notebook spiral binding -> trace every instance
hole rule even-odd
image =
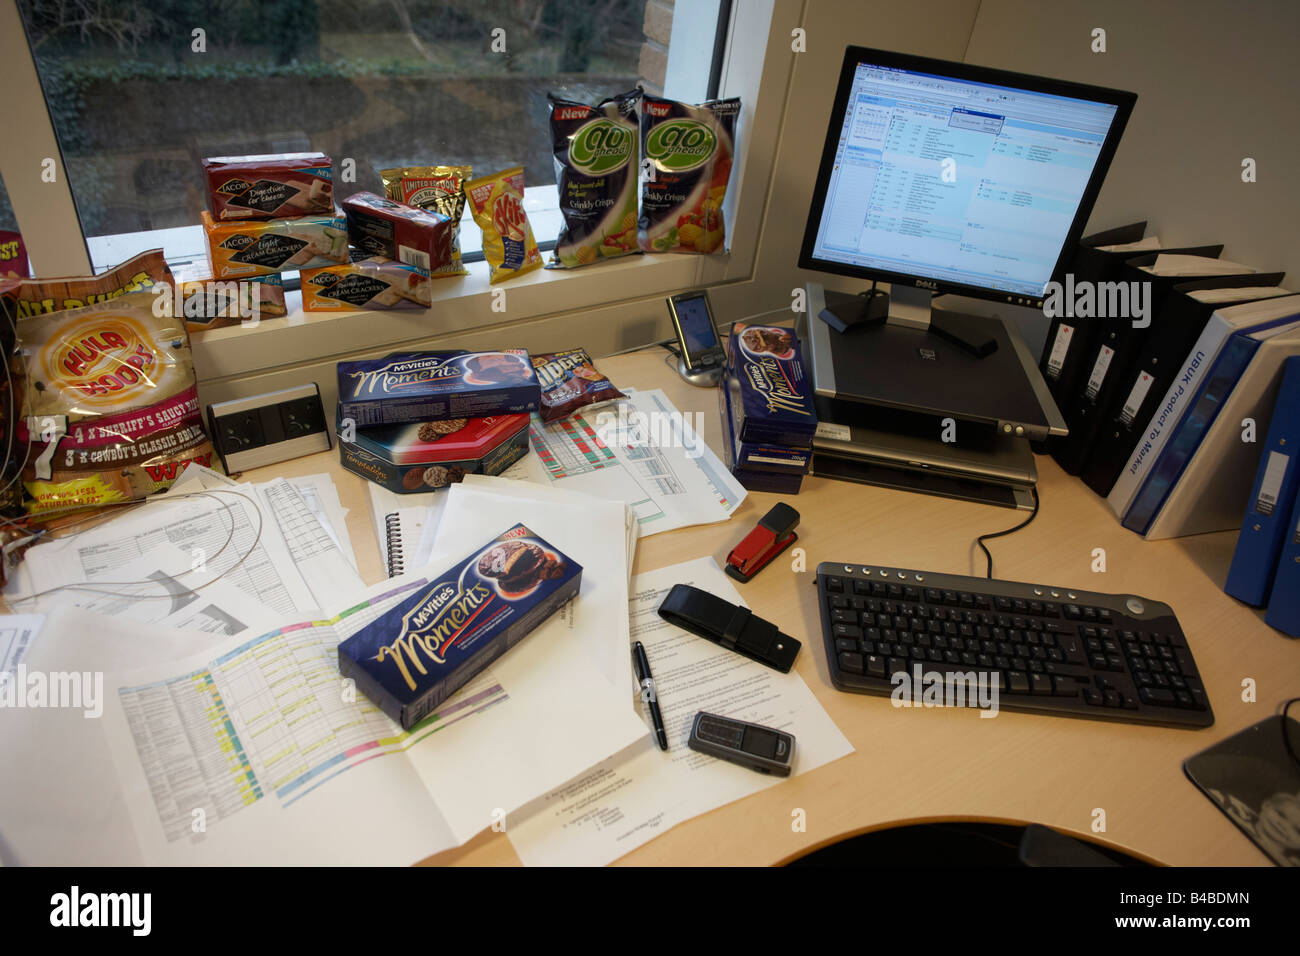
[[[402,546],[402,534],[399,514],[395,512],[385,516],[385,528],[387,572],[390,578],[403,573],[404,569],[404,560]]]

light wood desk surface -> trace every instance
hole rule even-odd
[[[814,583],[817,562],[831,560],[982,576],[985,563],[973,541],[978,535],[1017,525],[1028,513],[812,477],[805,480],[801,494],[788,500],[801,512],[798,546],[806,550],[806,572],[793,573],[788,552],[748,584],[736,584],[753,610],[805,644],[794,667],[856,749],[845,758],[679,825],[619,860],[628,864],[764,865],[782,862],[853,834],[904,823],[944,820],[1034,822],[1093,837],[1157,862],[1176,865],[1266,865],[1269,861],[1183,776],[1182,760],[1276,711],[1283,698],[1300,695],[1300,644],[1263,625],[1262,618],[1221,591],[1235,543],[1235,531],[1150,543],[1122,528],[1101,499],[1045,457],[1039,457],[1041,512],[1025,530],[990,542],[997,578],[1107,592],[1132,593],[1167,602],[1175,609],[1203,676],[1217,720],[1211,728],[1195,731],[1004,712],[984,720],[973,710],[895,709],[888,698],[838,692],[830,685]],[[730,522],[663,533],[639,541],[634,571],[639,573],[709,554],[722,566],[729,551],[781,496],[751,492]],[[334,451],[244,473],[252,481],[330,471],[339,489],[362,578],[377,583],[383,573],[364,480],[342,469]],[[721,456],[717,392],[686,385],[664,364],[662,348],[601,359],[597,365],[618,385],[663,389],[681,411],[703,413],[705,440]],[[518,864],[507,835],[486,831],[459,848],[428,858],[436,864]],[[1242,702],[1242,680],[1256,680],[1258,703]],[[1106,573],[1092,573],[1094,548],[1106,549]],[[1105,810],[1106,832],[1091,833],[1094,808]],[[806,811],[806,832],[791,832],[794,809]]]

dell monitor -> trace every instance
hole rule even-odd
[[[1136,99],[1133,93],[858,47],[846,49],[799,259],[799,267],[871,281],[891,283],[892,302],[879,293],[829,298],[826,320],[839,330],[885,318],[898,325],[928,328],[932,294],[952,293],[1041,308],[1048,282],[1060,276],[1087,220]],[[948,337],[978,353],[990,350],[992,343],[950,328]]]

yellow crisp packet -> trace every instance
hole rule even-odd
[[[465,187],[475,221],[480,225],[483,235],[483,251],[490,268],[490,282],[497,283],[540,267],[543,263],[523,206],[524,190],[523,166],[519,166],[467,182]]]

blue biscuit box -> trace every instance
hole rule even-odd
[[[792,329],[735,323],[727,343],[727,372],[736,378],[736,389],[731,396],[735,429],[739,440],[749,443],[764,443],[807,449],[811,447],[817,423],[810,382],[806,378],[800,359],[798,339]]]
[[[525,413],[540,409],[540,387],[528,353],[521,349],[486,352],[451,351],[394,353],[379,359],[338,362],[338,419],[352,419],[357,427]]]
[[[437,577],[338,646],[340,674],[355,680],[357,685],[384,713],[408,730],[578,593],[583,568],[525,527],[517,524]]]
[[[812,449],[757,442],[747,442],[734,435],[733,409],[739,407],[741,390],[740,381],[729,371],[724,379],[721,395],[722,411],[727,420],[728,434],[732,435],[732,448],[735,468],[802,475],[809,471]]]
[[[740,442],[735,433],[731,404],[729,400],[730,390],[725,387],[720,390],[720,408],[723,430],[724,461],[728,469],[740,484],[749,490],[791,495],[799,495],[804,475],[808,469],[808,464],[798,470],[772,470],[770,465],[754,463],[747,467],[740,464],[739,459],[743,449],[753,448]],[[793,451],[789,449],[777,449],[777,451]]]

